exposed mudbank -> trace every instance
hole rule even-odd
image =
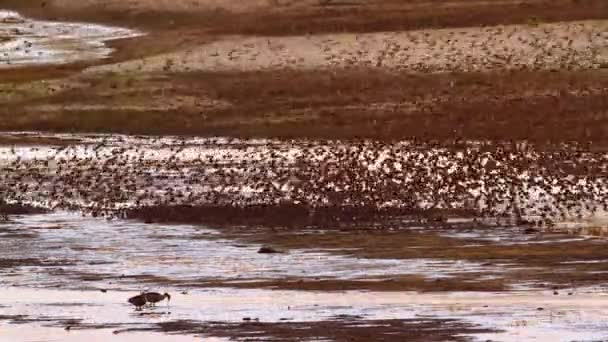
[[[25,65],[52,64],[65,64],[74,62],[105,58],[113,51],[104,43],[111,40],[131,38],[142,34],[128,29],[82,23],[66,23],[34,20],[23,17],[16,12],[0,10],[0,69],[10,67]]]
[[[48,212],[48,210],[44,208],[37,206],[21,203],[8,203],[1,199],[0,200],[0,221],[2,221],[2,218],[7,219],[9,215],[19,215],[34,214],[38,214]]]
[[[262,340],[275,342],[301,340],[313,341],[401,341],[405,340],[409,342],[444,341],[467,341],[471,339],[469,335],[495,332],[490,329],[484,328],[468,323],[453,319],[418,318],[414,319],[382,319],[368,320],[359,315],[349,315],[343,314],[329,320],[312,322],[260,322],[255,318],[247,318],[245,323],[213,323],[181,320],[158,323],[150,327],[120,330],[121,332],[144,331],[158,331],[168,333],[182,333],[203,336],[210,335],[243,340]]]
[[[319,227],[325,229],[340,229],[345,228],[354,229],[358,226],[368,226],[376,222],[381,222],[385,229],[390,226],[400,225],[403,220],[415,220],[422,224],[426,223],[435,224],[446,224],[451,217],[475,217],[475,211],[455,210],[441,210],[386,207],[382,208],[375,206],[327,206],[314,208],[303,204],[256,204],[240,206],[228,205],[194,205],[150,206],[125,209],[125,218],[142,220],[147,223],[159,222],[166,223],[197,223],[216,226],[275,226],[299,228]]]
[[[305,70],[363,68],[384,68],[394,72],[405,71],[412,73],[455,72],[473,72],[510,69],[516,70],[599,69],[608,57],[602,50],[605,45],[604,33],[608,27],[608,21],[584,21],[553,24],[498,26],[478,28],[471,28],[374,33],[350,33],[283,37],[263,36],[230,38],[182,52],[166,54],[141,61],[132,61],[117,65],[103,66],[96,70],[131,72],[135,71],[158,72],[164,69],[181,72],[202,71],[255,71],[285,69]],[[165,60],[181,61],[166,65]]]

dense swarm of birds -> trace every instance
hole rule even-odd
[[[531,23],[533,25],[517,25],[488,27],[481,29],[447,30],[431,31],[427,30],[401,33],[388,33],[380,35],[360,35],[353,42],[336,39],[327,39],[322,41],[320,49],[326,53],[325,61],[330,65],[344,67],[363,65],[370,67],[385,67],[426,72],[465,71],[475,71],[493,69],[580,69],[598,67],[601,63],[601,57],[597,50],[605,44],[606,37],[602,33],[603,29],[588,23],[565,23],[561,25],[548,24],[538,25]]]
[[[503,25],[480,28],[405,31],[401,32],[331,34],[285,37],[250,37],[225,39],[176,53],[108,66],[101,66],[101,70],[132,70],[185,72],[195,70],[250,70],[261,69],[356,68],[378,68],[419,72],[474,72],[492,70],[574,70],[604,68],[608,65],[605,49],[608,36],[606,23],[601,21],[550,23],[533,22],[526,25]]]
[[[0,149],[0,197],[9,202],[38,205],[51,209],[77,210],[90,215],[111,218],[121,218],[134,208],[149,208],[177,206],[246,208],[261,205],[278,207],[288,204],[304,207],[312,214],[317,210],[352,208],[369,213],[390,209],[405,212],[418,212],[465,211],[487,221],[518,224],[533,222],[551,226],[557,222],[583,220],[599,212],[608,212],[608,154],[591,150],[579,144],[565,144],[541,147],[522,142],[486,143],[461,142],[441,143],[420,142],[326,141],[322,142],[300,141],[252,141],[217,139],[190,139],[106,137],[93,139],[84,144],[55,147],[14,147]]]

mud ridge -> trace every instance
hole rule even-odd
[[[254,204],[252,205],[172,205],[139,207],[126,210],[125,216],[130,219],[138,219],[150,223],[154,222],[165,223],[197,223],[227,226],[241,225],[254,226],[258,225],[265,226],[310,227],[321,226],[325,228],[330,227],[357,227],[356,223],[361,224],[380,221],[388,224],[393,220],[396,224],[399,220],[415,218],[423,222],[445,222],[447,218],[457,216],[461,217],[466,216],[472,217],[475,212],[463,210],[418,209],[393,207],[381,208],[374,206],[335,206],[313,207],[302,204]]]
[[[167,333],[193,334],[207,336],[211,335],[232,338],[240,340],[260,340],[277,342],[301,340],[359,341],[414,341],[465,341],[469,339],[464,334],[492,332],[492,330],[481,328],[455,320],[445,319],[406,319],[366,320],[362,317],[345,315],[344,317],[336,317],[332,320],[312,322],[284,322],[276,323],[258,322],[255,318],[245,317],[243,323],[198,322],[194,321],[174,321],[159,323],[149,328],[137,329],[126,329],[119,332],[136,331],[159,331]]]

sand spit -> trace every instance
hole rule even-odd
[[[110,40],[131,38],[142,34],[128,29],[83,23],[67,23],[32,20],[21,16],[16,12],[0,10],[0,68],[9,68],[18,65],[53,64],[65,64],[79,61],[106,58],[113,50],[104,44]]]
[[[608,20],[499,26],[488,27],[357,34],[353,33],[282,37],[226,37],[216,42],[184,51],[108,66],[94,67],[90,71],[205,71],[246,71],[289,68],[296,69],[373,67],[423,72],[482,71],[501,69],[541,69],[545,70],[562,69],[584,69],[604,67],[608,62]]]

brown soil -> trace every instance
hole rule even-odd
[[[60,77],[77,72],[86,66],[127,60],[194,46],[217,39],[221,35],[269,35],[274,36],[352,32],[378,32],[432,28],[459,27],[514,24],[535,24],[541,22],[553,22],[608,18],[608,4],[601,0],[559,0],[548,2],[538,0],[489,2],[468,0],[436,1],[431,2],[420,0],[404,2],[391,0],[339,1],[335,0],[321,6],[319,0],[301,1],[253,1],[241,2],[196,0],[192,1],[155,1],[143,0],[131,2],[94,0],[74,2],[61,0],[7,0],[2,3],[3,8],[18,10],[25,15],[43,19],[58,20],[86,21],[138,28],[146,31],[148,35],[140,38],[115,41],[109,44],[119,50],[109,59],[102,62],[81,63],[71,66],[20,68],[21,72],[14,76],[14,70],[0,70],[0,79],[10,82],[33,78],[41,79]]]
[[[531,71],[426,75],[414,75],[406,73],[390,73],[379,70],[335,70],[330,73],[322,71],[288,71],[237,73],[184,73],[145,77],[119,75],[91,76],[83,81],[89,85],[36,99],[22,99],[7,105],[0,112],[0,130],[34,130],[129,133],[134,134],[179,134],[209,136],[224,135],[244,137],[323,138],[431,139],[490,139],[499,140],[526,139],[538,141],[591,141],[606,146],[608,134],[608,76],[605,71],[555,72]],[[165,104],[168,108],[132,109],[152,101]],[[46,106],[57,108],[50,111],[40,111]],[[100,105],[107,108],[94,109]]]
[[[557,0],[549,2],[536,0],[477,1],[471,0],[435,1],[417,0],[413,1],[377,0],[353,1],[333,0],[322,6],[319,1],[252,1],[246,2],[210,1],[203,0],[168,2],[145,0],[130,2],[115,1],[111,2],[94,0],[75,3],[62,0],[8,0],[3,2],[3,7],[18,9],[30,16],[64,20],[90,21],[137,27],[156,30],[194,28],[217,34],[282,35],[335,32],[372,32],[405,30],[429,28],[478,26],[521,23],[550,22],[607,18],[608,4],[601,0]]]
[[[365,137],[381,139],[443,139],[447,138],[563,140],[606,142],[608,131],[606,70],[496,71],[484,73],[412,74],[380,70],[333,70],[236,72],[178,73],[77,76],[89,82],[89,86],[49,90],[47,95],[34,92],[28,97],[5,101],[0,112],[0,130],[35,130],[164,134],[252,136],[287,138],[342,138]],[[149,32],[145,37],[112,42],[118,51],[108,60],[55,67],[51,66],[1,70],[0,77],[5,86],[27,82],[39,87],[35,80],[76,76],[84,67],[128,60],[193,47],[218,39],[224,34],[261,35],[287,35],[329,32],[367,32],[522,23],[534,25],[544,21],[565,21],[608,18],[608,3],[601,0],[514,1],[482,2],[469,0],[409,2],[383,0],[355,2],[333,1],[321,6],[318,2],[256,2],[256,6],[242,8],[219,1],[181,1],[177,4],[141,0],[129,3],[89,1],[77,4],[56,0],[3,1],[3,7],[18,9],[27,15],[47,18],[101,22],[140,28]],[[132,109],[151,100],[174,105],[167,109],[148,106],[148,110]],[[78,111],[78,106],[100,105],[108,107],[95,110],[90,106]]]
[[[381,208],[369,206],[335,206],[321,207],[311,210],[307,205],[287,204],[257,204],[242,206],[218,205],[176,205],[141,207],[127,210],[125,214],[127,218],[136,219],[147,222],[180,223],[191,223],[225,227],[244,226],[257,226],[304,229],[312,227],[318,227],[323,229],[338,230],[344,228],[348,230],[376,221],[385,221],[385,228],[392,226],[391,221],[395,221],[398,226],[399,219],[410,218],[424,218],[430,221],[442,221],[450,217],[474,217],[476,212],[455,209],[450,210],[399,208]]]

